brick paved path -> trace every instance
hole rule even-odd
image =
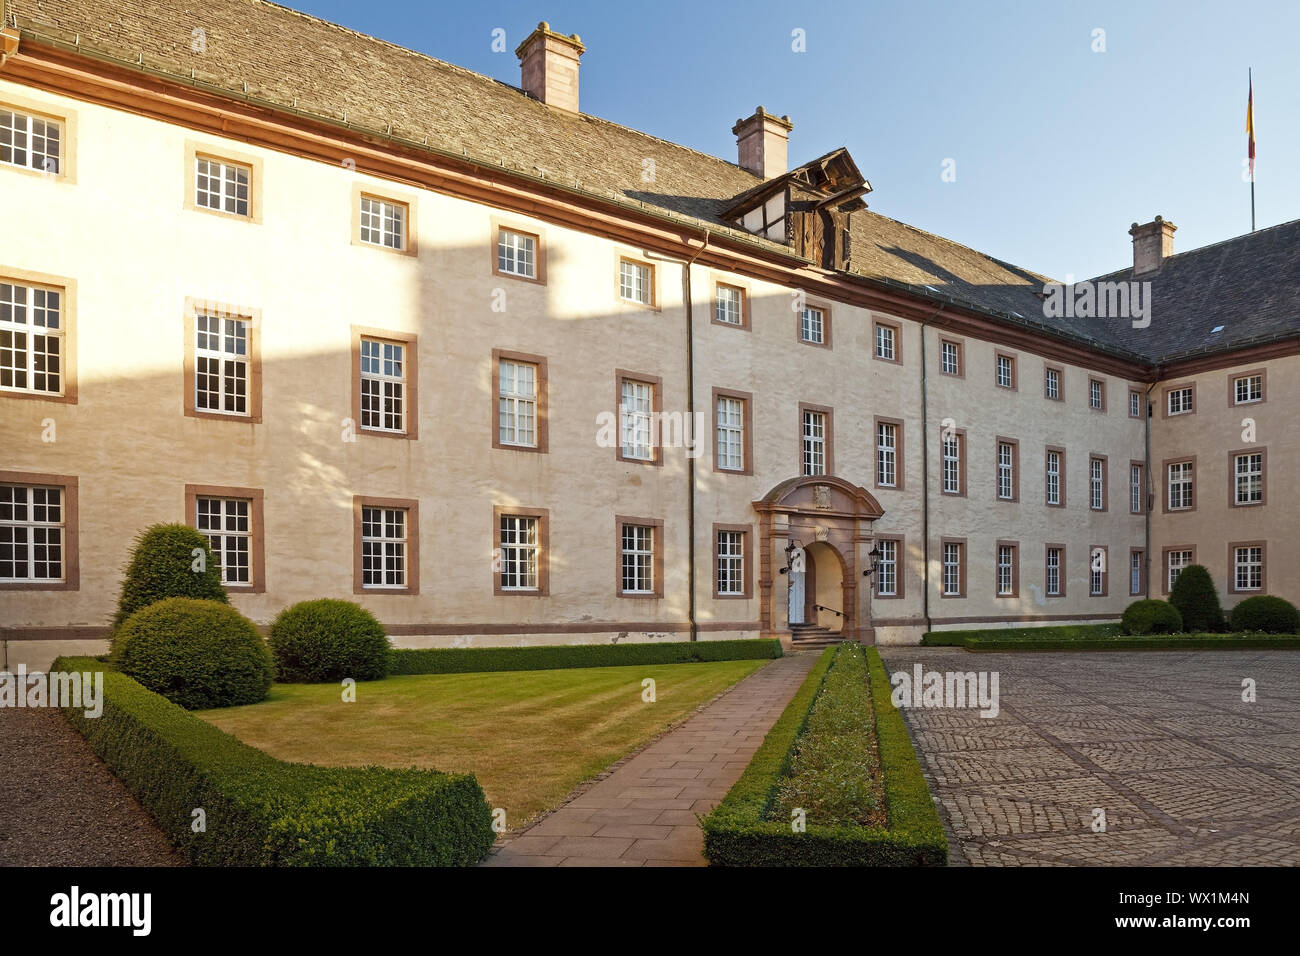
[[[1300,653],[1289,651],[974,653],[935,648],[884,648],[882,654],[891,673],[921,663],[927,671],[999,671],[1001,715],[990,720],[968,710],[914,709],[903,712],[948,826],[952,865],[1300,865]],[[1242,703],[1242,680],[1256,681],[1258,702]],[[1092,832],[1094,807],[1106,811],[1106,832]]]
[[[702,835],[697,818],[709,812],[730,789],[819,656],[816,652],[802,652],[782,657],[742,680],[716,701],[621,765],[608,776],[495,851],[484,865],[534,866],[703,866]]]

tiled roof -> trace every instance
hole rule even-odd
[[[513,86],[263,0],[11,0],[7,2],[20,27],[217,88],[372,129],[494,163],[669,214],[724,225],[718,213],[762,180],[732,163],[598,118],[549,108]],[[1034,326],[1111,351],[1157,359],[1191,344],[1180,326],[1160,324],[1160,316],[1192,315],[1197,325],[1225,324],[1224,343],[1290,330],[1300,334],[1300,288],[1295,223],[1172,258],[1155,281],[1156,317],[1148,330],[1132,330],[1122,323],[1045,317],[1040,292],[1046,278],[868,210],[852,213],[852,269],[870,279],[909,286],[919,295],[952,299],[1013,323]],[[647,160],[653,160],[654,182],[643,181]]]

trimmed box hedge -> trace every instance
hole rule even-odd
[[[494,841],[490,808],[474,775],[369,767],[332,768],[284,762],[239,741],[93,658],[58,658],[52,670],[105,672],[103,715],[87,719],[82,709],[65,709],[68,719],[152,816],[169,839],[195,864],[241,866],[471,865],[486,857]],[[202,810],[206,831],[194,833],[195,810]]]
[[[1099,638],[1115,636],[1121,634],[1121,626],[1118,622],[1090,625],[1070,625],[1018,628],[930,631],[924,635],[921,642],[922,646],[950,647],[965,647],[967,641],[976,638],[994,637],[1003,641],[1015,641],[1026,644],[1036,644],[1045,640],[1062,641],[1091,641]]]
[[[433,649],[399,649],[392,652],[389,673],[393,675],[413,675],[668,664],[780,658],[782,654],[780,641],[769,639],[737,639],[733,640],[660,643],[557,645],[542,646]]]
[[[1004,636],[998,630],[956,632],[945,632],[943,643],[924,641],[925,645],[959,647],[971,652],[1026,651],[1185,650],[1258,650],[1300,648],[1300,635],[1272,635],[1255,632],[1196,634],[1125,635],[1121,633],[1095,636],[1058,636],[1051,633],[1056,628],[1041,628],[1042,637]]]
[[[705,855],[712,866],[888,866],[945,865],[948,857],[948,843],[901,714],[891,705],[891,687],[883,663],[874,647],[868,649],[868,662],[888,821],[886,830],[857,827],[821,827],[810,823],[804,833],[793,832],[789,821],[764,819],[789,768],[791,757],[838,649],[826,650],[762,743],[744,773],[713,812],[704,819]]]

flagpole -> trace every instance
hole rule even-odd
[[[1249,103],[1250,121],[1251,156],[1250,161],[1251,209],[1251,232],[1256,231],[1255,190],[1254,160],[1253,149],[1253,78],[1251,68],[1248,68],[1248,87],[1250,91]]]

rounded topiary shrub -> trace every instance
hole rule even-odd
[[[1190,633],[1208,632],[1215,633],[1223,632],[1226,626],[1218,596],[1208,570],[1202,565],[1194,564],[1186,567],[1178,574],[1169,596],[1169,602],[1177,608],[1182,618],[1183,629]]]
[[[254,625],[230,606],[217,601],[169,597],[132,614],[119,629],[112,659],[117,668],[151,690],[190,710],[256,703],[266,698],[272,682],[273,667],[267,645]]]
[[[1183,624],[1179,611],[1171,604],[1162,600],[1149,599],[1133,602],[1125,610],[1122,617],[1122,628],[1125,634],[1132,635],[1167,634],[1177,633],[1182,630]]]
[[[145,529],[138,537],[124,577],[113,627],[115,632],[134,612],[166,598],[185,597],[228,603],[227,593],[221,579],[220,564],[210,549],[206,536],[195,529],[181,524],[158,524]]]
[[[382,626],[371,613],[355,603],[341,600],[321,599],[297,603],[283,610],[271,624],[269,641],[278,680],[282,682],[309,683],[330,682],[351,678],[359,681],[381,679],[388,673],[390,644]]]
[[[1231,626],[1234,631],[1247,632],[1259,632],[1275,634],[1293,634],[1300,633],[1300,613],[1295,605],[1279,597],[1273,596],[1262,595],[1248,598],[1238,603],[1231,611]]]

